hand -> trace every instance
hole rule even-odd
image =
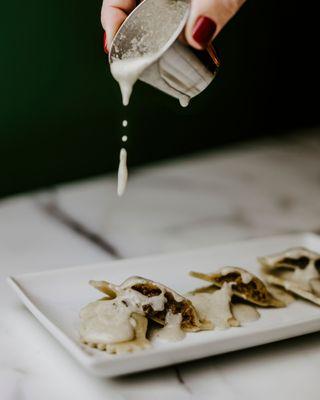
[[[236,13],[246,0],[192,0],[190,15],[185,30],[185,36],[188,43],[193,47],[197,49],[205,49],[213,39],[221,30],[225,25]],[[136,7],[136,0],[104,0],[102,8],[101,17],[102,25],[105,31],[105,41],[104,45],[106,52],[110,48],[111,42],[115,34],[126,17]]]

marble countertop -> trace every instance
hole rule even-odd
[[[126,399],[130,400],[161,399],[254,399],[298,399],[319,400],[320,337],[318,333],[164,369],[113,379],[93,378],[73,360],[20,303],[5,283],[5,276],[24,272],[45,270],[112,259],[188,249],[241,239],[288,232],[307,231],[320,232],[320,129],[311,131],[296,132],[285,139],[259,142],[168,162],[132,171],[127,192],[123,198],[117,199],[115,176],[108,176],[56,187],[51,190],[9,198],[0,202],[0,254],[1,258],[0,303],[0,400],[76,399]]]

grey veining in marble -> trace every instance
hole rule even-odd
[[[57,202],[62,209],[109,241],[124,256],[139,256],[143,254],[156,253],[209,245],[248,237],[261,236],[282,232],[313,230],[320,228],[320,219],[314,217],[320,212],[320,190],[319,135],[311,135],[304,139],[297,134],[283,141],[262,143],[205,155],[201,157],[192,157],[176,162],[165,163],[160,166],[135,171],[131,174],[128,190],[125,197],[119,200],[115,193],[115,179],[104,178],[67,186],[58,190],[55,196]]]

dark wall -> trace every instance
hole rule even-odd
[[[0,196],[105,172],[116,169],[121,135],[120,121],[126,117],[129,121],[129,164],[134,165],[261,135],[272,132],[276,134],[298,127],[316,125],[319,121],[318,81],[319,67],[318,56],[318,30],[313,11],[300,9],[303,5],[299,2],[249,1],[216,41],[223,65],[215,82],[186,109],[182,109],[175,100],[141,83],[137,84],[129,107],[124,110],[120,105],[120,93],[109,73],[105,55],[102,50],[102,31],[99,24],[100,2],[91,1],[31,0],[24,2],[10,0],[5,3],[0,18],[0,158]]]

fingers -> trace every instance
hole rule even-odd
[[[103,3],[101,13],[101,22],[103,27],[105,31],[105,42],[104,46],[106,51],[108,51],[110,47],[112,40],[114,36],[129,13],[133,10],[136,5],[136,0],[104,0]]]
[[[190,15],[185,30],[185,35],[188,42],[191,46],[197,49],[201,49],[206,48],[211,41],[220,31],[223,27],[235,14],[246,0],[192,0]],[[105,32],[104,46],[107,52],[110,47],[111,43],[114,36],[129,13],[133,10],[136,5],[136,0],[104,0],[101,13],[101,22]]]
[[[236,13],[245,1],[246,0],[192,0],[190,14],[185,31],[186,39],[191,46],[197,49],[202,49],[207,47],[212,40],[220,31],[224,26]]]

